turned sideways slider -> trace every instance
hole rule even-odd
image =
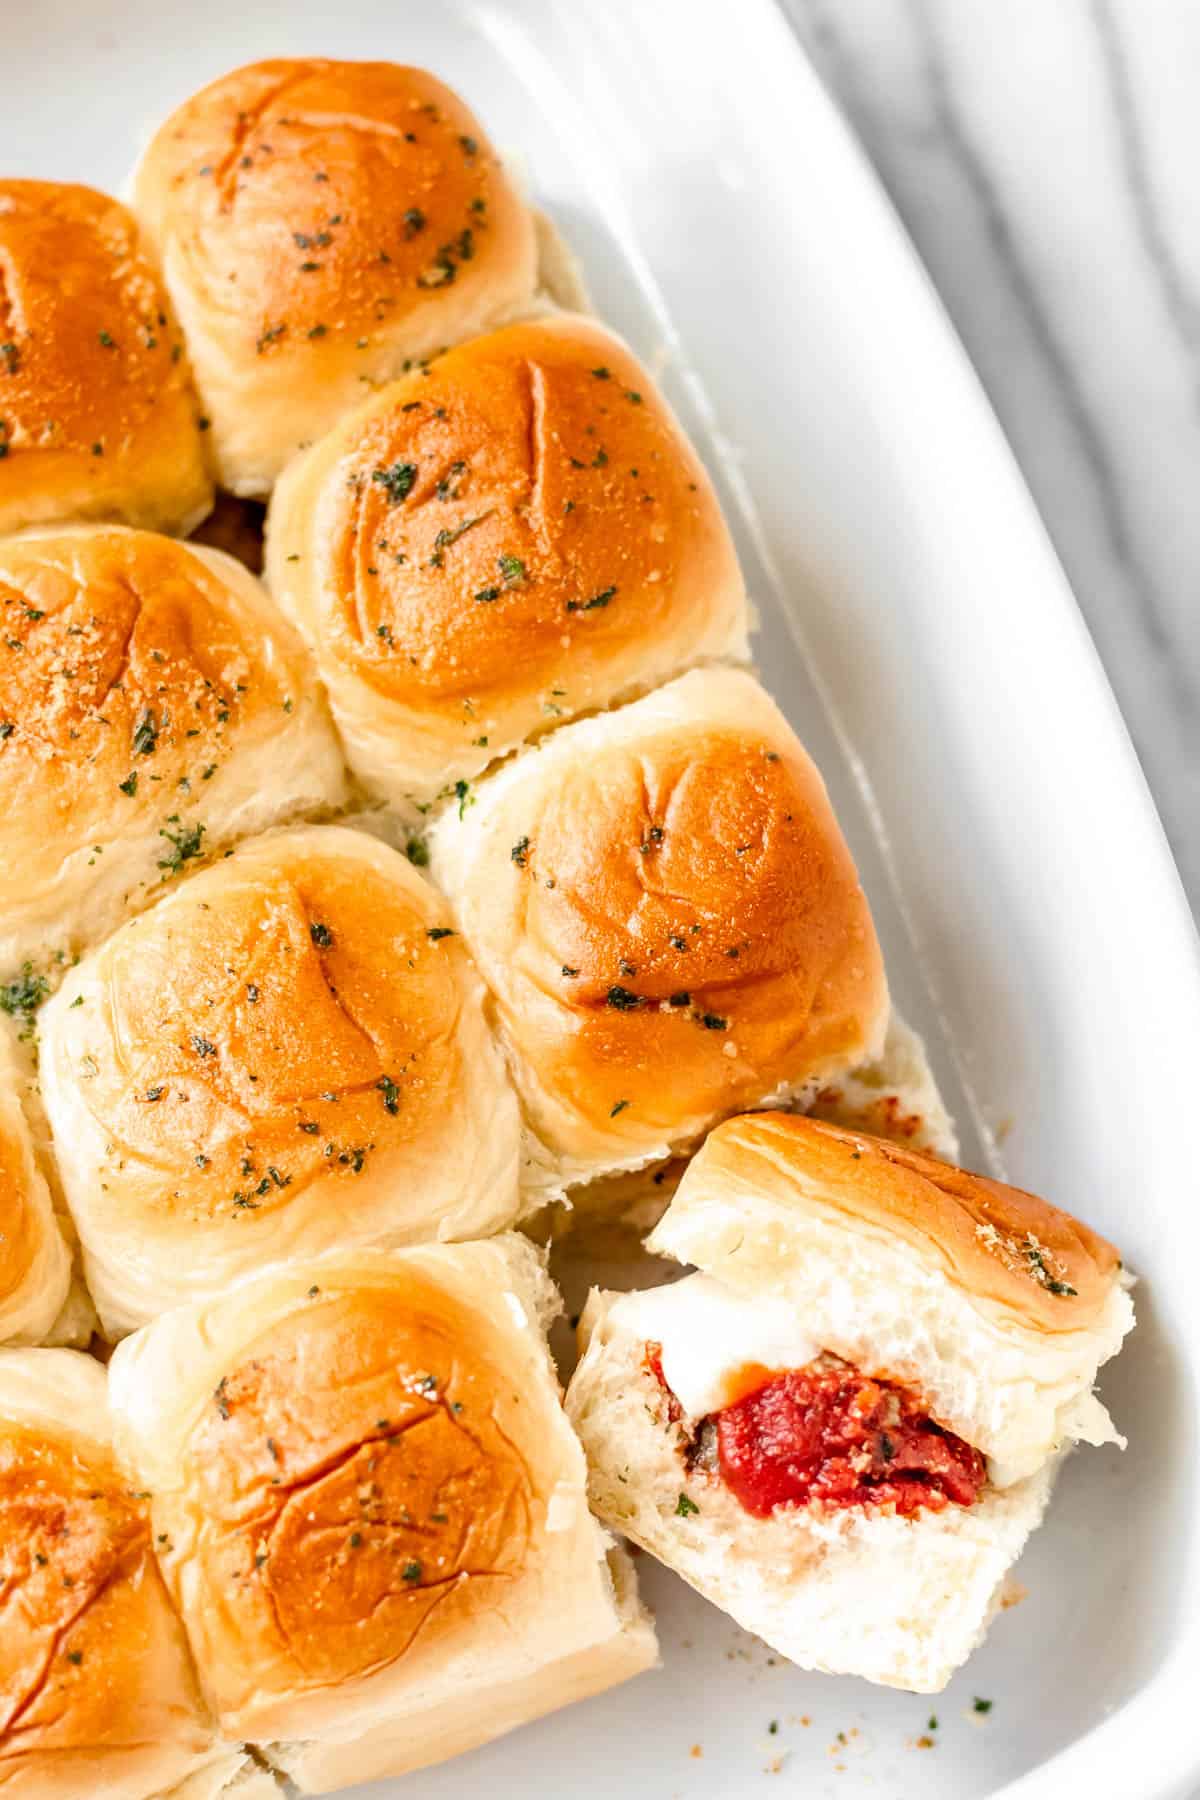
[[[886,1142],[792,1115],[757,1114],[720,1125],[694,1160],[647,1247],[700,1270],[665,1288],[626,1295],[594,1292],[580,1324],[583,1357],[570,1387],[567,1407],[589,1453],[592,1499],[601,1517],[668,1563],[715,1603],[800,1665],[922,1691],[938,1691],[984,1635],[1009,1567],[1044,1511],[1061,1458],[1074,1442],[1122,1442],[1092,1389],[1099,1366],[1117,1352],[1134,1316],[1116,1250],[1075,1219],[1033,1196]]]

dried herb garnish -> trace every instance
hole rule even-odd
[[[384,467],[376,468],[372,474],[372,480],[384,487],[389,503],[395,505],[403,502],[411,491],[418,473],[417,465],[398,461],[389,468]]]

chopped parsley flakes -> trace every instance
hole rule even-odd
[[[401,504],[411,491],[418,473],[417,465],[398,461],[389,468],[381,467],[374,470],[371,479],[385,488],[388,501],[391,505]]]

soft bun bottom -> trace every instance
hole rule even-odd
[[[801,1668],[858,1677],[918,1693],[938,1693],[982,1639],[1000,1603],[1007,1573],[1044,1513],[1061,1457],[1007,1490],[986,1489],[977,1504],[907,1517],[858,1509],[781,1511],[766,1519],[750,1515],[717,1477],[684,1470],[676,1427],[666,1418],[657,1381],[644,1364],[644,1342],[613,1324],[608,1313],[617,1296],[596,1292],[588,1303],[579,1329],[587,1347],[567,1394],[567,1410],[588,1454],[590,1501],[602,1520],[659,1558],[708,1599]]]
[[[956,1130],[938,1089],[923,1040],[893,1008],[881,1055],[861,1064],[822,1089],[812,1104],[802,1108],[809,1116],[894,1141],[950,1162],[960,1154]]]
[[[586,1699],[658,1664],[658,1655],[652,1620],[639,1600],[629,1553],[614,1545],[607,1554],[618,1623],[610,1637],[488,1688],[475,1705],[467,1705],[464,1696],[442,1699],[402,1720],[383,1725],[358,1738],[341,1742],[293,1742],[262,1746],[265,1757],[304,1794],[323,1794],[354,1784],[410,1773],[476,1748],[567,1704]]]

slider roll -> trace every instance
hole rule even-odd
[[[52,182],[0,179],[0,266],[4,278],[0,310],[0,533],[75,519],[108,519],[183,535],[202,521],[214,499],[201,418],[179,325],[133,216],[121,203],[88,187]]]
[[[569,1186],[605,1173],[642,1166],[692,1144],[719,1118],[747,1106],[788,1098],[810,1101],[831,1077],[879,1053],[888,1023],[888,994],[871,914],[819,774],[772,701],[748,673],[704,669],[620,710],[562,728],[544,746],[510,762],[478,790],[474,804],[447,812],[433,832],[433,873],[453,899],[473,954],[491,991],[502,1037],[533,1131],[544,1147],[546,1185]]]
[[[237,1275],[337,1246],[484,1236],[508,1226],[518,1213],[518,1108],[484,1018],[481,985],[442,900],[400,854],[361,832],[319,826],[253,839],[128,924],[70,972],[43,1014],[41,1081],[66,1195],[82,1240],[87,1278],[107,1335],[118,1335],[191,1298],[222,1291]]]
[[[206,1693],[226,1732],[253,1740],[304,1792],[317,1793],[431,1764],[653,1664],[654,1634],[636,1599],[631,1569],[587,1511],[585,1461],[562,1412],[544,1333],[559,1304],[536,1251],[523,1239],[505,1236],[488,1243],[335,1255],[268,1274],[201,1305],[177,1311],[119,1346],[110,1371],[121,1446],[132,1479],[149,1487],[163,1575],[182,1612]]]
[[[536,225],[475,118],[457,96],[425,71],[386,63],[311,59],[263,61],[229,73],[185,101],[156,132],[134,176],[134,206],[158,253],[191,350],[222,485],[243,496],[266,494],[291,454],[320,436],[362,398],[365,386],[389,380],[446,346],[530,309],[539,280]]]
[[[335,807],[344,800],[344,773],[329,717],[299,639],[246,568],[224,553],[117,526],[55,528],[0,542],[0,976],[14,976],[28,963],[35,980],[108,932],[230,841],[290,818]]]
[[[1134,1321],[1115,1249],[1078,1221],[1032,1196],[888,1143],[790,1115],[757,1114],[720,1125],[689,1167],[648,1248],[700,1268],[669,1286],[631,1294],[593,1292],[579,1326],[583,1355],[568,1392],[567,1408],[589,1455],[592,1502],[600,1517],[662,1559],[707,1597],[800,1666],[924,1692],[939,1691],[986,1633],[1011,1566],[1044,1512],[1061,1459],[1075,1441],[1121,1443],[1091,1385]]]
[[[649,375],[617,337],[588,319],[567,315],[521,324],[470,341],[368,399],[288,469],[273,495],[269,518],[269,584],[312,645],[352,765],[368,787],[408,814],[459,794],[455,788],[533,736],[708,660],[747,655],[747,602],[733,546],[709,478]]]
[[[266,1800],[260,1775],[237,1747],[221,1740],[199,1687],[185,1636],[155,1559],[148,1493],[132,1486],[114,1458],[104,1369],[98,1362],[73,1350],[0,1350],[0,1567],[3,1571],[3,1632],[0,1647],[0,1791],[21,1800],[235,1800]]]

